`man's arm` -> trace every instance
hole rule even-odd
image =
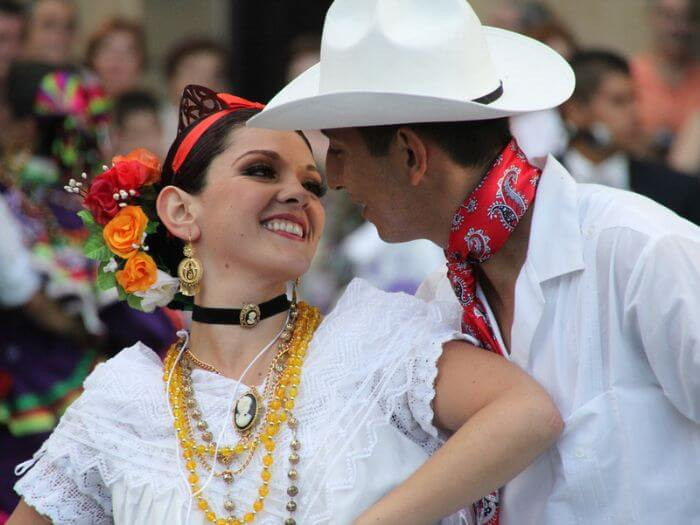
[[[561,433],[563,424],[558,411],[545,391],[530,377],[513,364],[499,356],[464,342],[447,343],[438,364],[439,374],[436,382],[434,408],[436,426],[455,432],[441,448],[409,478],[365,512],[355,523],[359,525],[427,524],[435,522],[480,498],[509,481],[549,447]]]
[[[630,277],[624,299],[625,332],[639,338],[652,368],[665,394],[679,411],[692,420],[700,424],[700,235],[697,241],[679,236],[667,236],[651,242],[644,250]]]

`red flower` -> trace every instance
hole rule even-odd
[[[119,189],[115,183],[114,167],[98,176],[92,181],[86,197],[84,200],[84,205],[92,214],[96,222],[104,227],[120,210],[118,203],[114,198],[114,194],[119,192]]]
[[[0,400],[5,399],[9,394],[12,387],[13,381],[12,376],[8,372],[4,370],[0,370]]]
[[[148,178],[150,171],[148,167],[135,160],[124,160],[116,163],[109,171],[113,173],[113,178],[118,189],[124,190],[128,192],[131,190],[137,190],[142,187]]]

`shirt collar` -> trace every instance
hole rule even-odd
[[[583,241],[579,221],[576,182],[561,164],[551,154],[546,160],[542,173],[534,206],[526,263],[531,265],[540,283],[584,268],[583,255]]]
[[[570,148],[564,156],[564,162],[571,176],[579,183],[595,183],[626,190],[630,190],[629,164],[628,157],[622,153],[616,154],[599,163],[594,163],[583,155],[576,148]]]

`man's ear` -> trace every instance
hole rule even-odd
[[[412,186],[418,186],[423,180],[427,171],[428,159],[428,152],[424,139],[412,129],[408,127],[401,127],[397,132],[397,146],[400,150],[401,160],[408,176],[408,180]]]
[[[587,129],[590,123],[590,109],[589,104],[586,104],[578,100],[570,99],[563,104],[560,109],[563,120],[570,125],[577,129]]]
[[[186,241],[192,240],[195,241],[200,237],[200,231],[194,211],[196,205],[193,198],[190,194],[179,188],[172,186],[167,186],[160,191],[157,198],[156,205],[157,212],[161,221],[171,234],[180,239]]]

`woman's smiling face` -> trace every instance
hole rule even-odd
[[[198,225],[201,233],[196,249],[206,268],[222,273],[243,270],[248,274],[256,274],[267,279],[291,280],[307,271],[315,254],[325,221],[325,215],[321,200],[326,188],[308,146],[298,133],[239,127],[232,131],[228,139],[229,146],[210,163],[203,191],[194,197]]]

